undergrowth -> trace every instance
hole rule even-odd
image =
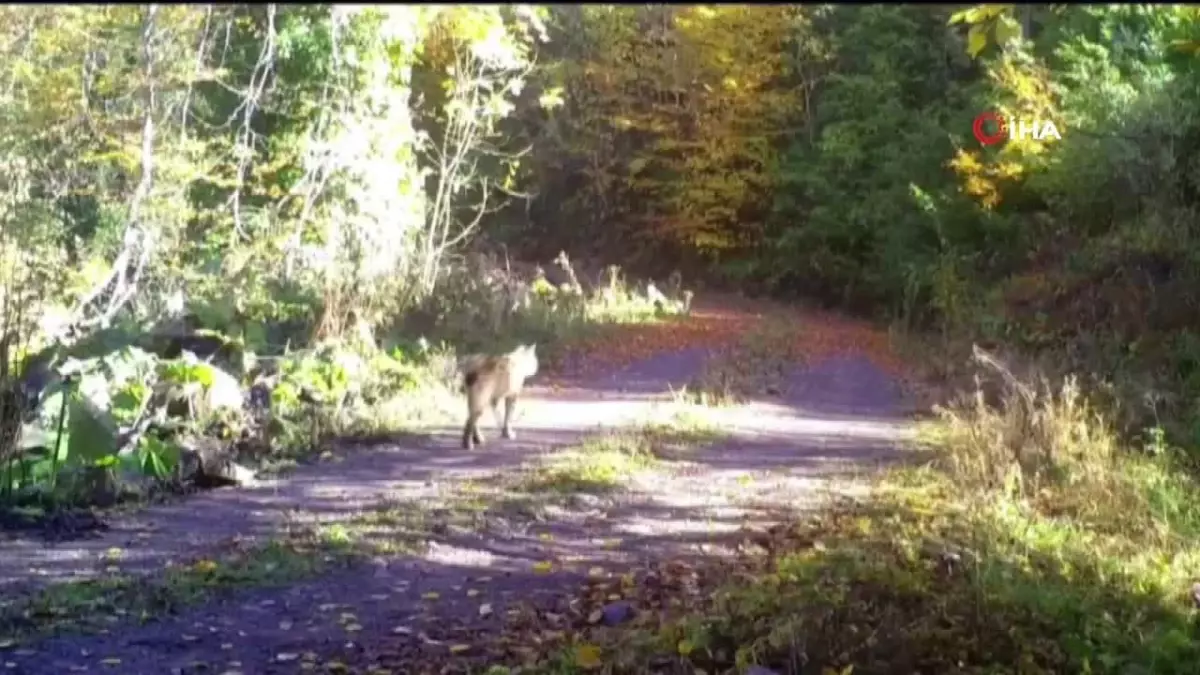
[[[459,359],[467,351],[501,352],[521,343],[538,343],[544,370],[552,370],[556,354],[574,339],[620,323],[649,321],[687,311],[690,293],[671,299],[652,287],[629,284],[614,265],[603,284],[584,287],[565,255],[558,260],[571,282],[553,286],[539,269],[515,271],[483,258],[473,266],[446,266],[436,292],[411,307],[397,306],[368,311],[339,296],[328,298],[319,324],[277,353],[247,338],[247,329],[205,326],[205,314],[180,323],[178,333],[141,340],[124,333],[87,340],[72,348],[64,368],[71,365],[91,400],[91,407],[62,406],[50,395],[37,412],[39,433],[24,441],[15,458],[1,452],[0,495],[12,495],[16,505],[135,503],[153,493],[176,494],[204,477],[200,453],[249,468],[216,476],[222,481],[242,482],[246,474],[284,470],[310,455],[324,455],[336,439],[368,439],[421,430],[456,420],[461,413]],[[104,480],[85,483],[73,477],[97,473],[96,462],[103,462]],[[164,379],[175,388],[159,392]],[[63,447],[57,458],[46,448]],[[137,448],[119,446],[128,437]],[[126,426],[137,433],[115,433]]]
[[[993,373],[1003,380],[991,405],[982,391],[938,410],[936,419],[923,423],[920,438],[932,461],[887,472],[864,502],[844,501],[812,519],[775,529],[759,538],[761,552],[690,575],[707,580],[701,592],[680,593],[667,610],[633,631],[584,626],[574,642],[600,650],[611,672],[742,672],[754,663],[780,673],[875,673],[948,672],[979,673],[1195,673],[1200,651],[1195,628],[1195,571],[1200,563],[1200,488],[1181,466],[1179,452],[1160,443],[1144,448],[1124,447],[1109,420],[1084,398],[1074,380],[1021,379],[992,358]],[[662,601],[641,597],[642,606],[662,606]],[[573,662],[569,653],[551,659],[557,664]]]

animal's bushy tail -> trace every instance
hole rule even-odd
[[[478,370],[484,363],[487,357],[481,354],[472,354],[464,357],[460,362],[459,369],[462,376],[459,389],[460,393],[465,393],[468,388],[474,385],[478,378]]]

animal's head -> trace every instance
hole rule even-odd
[[[517,370],[526,378],[531,377],[537,373],[538,369],[538,361],[536,353],[536,343],[519,346],[513,353],[513,362]]]

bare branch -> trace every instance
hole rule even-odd
[[[235,232],[244,239],[248,236],[243,229],[241,217],[241,199],[247,170],[254,155],[254,145],[258,135],[253,130],[253,121],[266,88],[267,82],[274,69],[276,46],[276,25],[277,5],[271,2],[267,7],[267,23],[265,39],[257,62],[254,67],[243,99],[237,110],[241,112],[242,121],[234,151],[237,160],[236,173],[236,183],[230,198],[230,204],[233,215]]]
[[[77,307],[70,328],[76,329],[97,326],[106,326],[133,296],[151,253],[153,241],[148,229],[142,222],[143,207],[153,188],[155,167],[154,145],[155,139],[154,115],[157,105],[157,87],[155,65],[157,58],[154,41],[156,18],[159,6],[151,3],[145,9],[142,31],[142,59],[145,78],[141,146],[141,175],[131,199],[127,224],[122,249],[118,255],[107,278],[92,290]],[[110,291],[105,307],[89,318],[87,314],[106,291]]]

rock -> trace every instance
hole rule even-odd
[[[190,479],[201,487],[241,486],[249,487],[257,484],[254,472],[234,461],[235,453],[233,447],[218,440],[204,437],[182,439],[180,443],[182,449],[181,464],[184,468],[184,479]]]
[[[271,398],[273,391],[272,387],[269,383],[260,381],[250,387],[245,396],[243,407],[246,411],[254,415],[264,416],[269,414],[271,409]]]
[[[583,493],[572,493],[569,498],[570,506],[576,509],[584,509],[582,510],[596,509],[600,506],[602,501],[600,497],[591,494]]]
[[[625,622],[633,618],[635,611],[632,605],[625,601],[619,601],[605,605],[602,609],[602,622],[608,626],[615,626]]]
[[[206,402],[210,410],[225,409],[238,410],[243,406],[244,396],[238,380],[230,374],[215,366],[212,371],[213,381],[206,393]]]

